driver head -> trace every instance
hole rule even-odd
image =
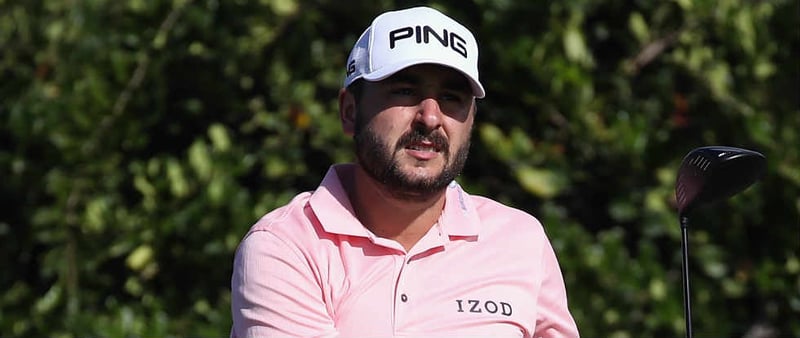
[[[680,216],[686,214],[698,206],[735,195],[751,185],[763,176],[766,165],[765,157],[761,154],[752,150],[723,146],[709,146],[694,149],[685,157],[679,170],[676,185],[676,198]]]

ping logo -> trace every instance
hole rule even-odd
[[[388,36],[390,49],[394,49],[399,41],[407,39],[411,39],[418,44],[428,44],[435,40],[443,47],[448,47],[466,59],[468,56],[466,45],[466,41],[456,33],[450,32],[446,29],[442,30],[441,34],[428,25],[423,26],[403,27],[390,31]]]
[[[483,301],[471,299],[467,300],[458,299],[456,300],[458,312],[481,313],[487,312],[493,314],[498,313],[507,316],[511,316],[513,309],[510,303],[502,302],[498,302],[490,300]]]
[[[356,71],[355,60],[351,60],[347,66],[346,75],[348,77],[354,73]]]

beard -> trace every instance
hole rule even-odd
[[[456,150],[455,154],[451,154],[447,140],[440,131],[427,132],[422,128],[416,127],[400,137],[394,146],[390,145],[383,141],[377,133],[367,125],[360,113],[356,113],[356,118],[354,131],[355,151],[360,165],[368,175],[378,182],[382,184],[393,197],[403,200],[417,200],[426,199],[439,193],[447,187],[462,171],[468,156],[470,144],[470,133],[460,148]],[[426,140],[433,143],[435,149],[440,149],[444,159],[444,167],[440,173],[433,177],[416,177],[401,170],[396,154],[401,149],[422,140]]]

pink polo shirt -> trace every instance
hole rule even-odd
[[[364,227],[355,216],[337,173],[353,169],[351,163],[331,166],[319,187],[313,192],[301,193],[288,204],[267,214],[256,223],[242,241],[236,254],[232,279],[232,337],[464,337],[468,336],[553,337],[578,337],[578,329],[568,309],[564,283],[556,257],[540,223],[530,215],[483,197],[469,195],[454,181],[447,189],[445,206],[437,224],[408,252],[397,242],[376,236]]]

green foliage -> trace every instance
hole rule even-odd
[[[265,0],[259,1],[0,1],[0,206],[0,289],[0,335],[72,337],[227,336],[229,325],[231,260],[238,241],[257,218],[302,191],[314,188],[332,162],[350,161],[351,141],[341,133],[337,111],[337,95],[347,54],[358,35],[376,13],[413,2]],[[695,147],[714,143],[757,149],[768,157],[768,175],[758,184],[730,200],[696,212],[691,230],[692,289],[695,330],[698,336],[736,337],[764,329],[762,337],[800,336],[800,147],[800,131],[798,2],[785,0],[748,2],[679,0],[674,2],[574,1],[443,1],[429,1],[473,28],[481,45],[481,74],[488,93],[479,103],[471,158],[460,180],[470,189],[531,212],[542,220],[558,253],[569,291],[570,305],[584,337],[680,336],[684,331],[680,279],[680,237],[674,202],[674,178],[682,156]]]

